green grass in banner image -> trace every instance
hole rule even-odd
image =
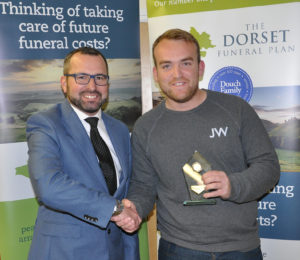
[[[38,206],[37,202],[35,198],[30,198],[32,199],[18,200],[19,201],[0,202],[0,260],[26,260],[29,250],[33,234],[34,227]]]
[[[281,171],[286,172],[300,172],[300,152],[281,149],[276,149],[276,151],[278,155],[279,160],[281,169]]]

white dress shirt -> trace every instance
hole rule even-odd
[[[121,172],[121,168],[119,160],[113,146],[101,116],[102,112],[100,108],[97,114],[93,116],[99,118],[97,127],[100,134],[100,135],[108,147],[112,156],[116,172],[117,178],[117,186],[119,186],[119,180]],[[71,106],[74,110],[76,114],[77,114],[87,133],[89,137],[90,135],[90,129],[91,127],[89,123],[84,120],[89,117],[90,117],[73,105],[71,103]]]

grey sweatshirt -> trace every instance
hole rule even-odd
[[[161,232],[162,238],[181,246],[192,249],[211,252],[223,252],[236,250],[247,251],[259,246],[257,215],[257,200],[274,186],[280,177],[280,169],[277,156],[261,121],[250,105],[239,97],[215,92],[207,91],[207,98],[201,105],[189,111],[180,112],[167,109],[164,102],[141,117],[136,123],[132,136],[133,160],[133,173],[129,190],[128,198],[134,202],[140,215],[145,218],[152,209],[155,202],[157,203],[158,228]],[[217,205],[183,206],[183,201],[188,200],[189,196],[182,167],[197,149],[211,164],[213,170],[223,171],[228,175],[231,185],[231,197],[227,200],[217,199]]]

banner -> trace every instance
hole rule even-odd
[[[93,47],[101,51],[108,59],[110,82],[110,100],[106,109],[107,113],[124,122],[131,130],[135,121],[141,114],[140,68],[139,37],[139,1],[94,0],[88,1],[64,1],[54,0],[34,1],[25,0],[21,1],[0,1],[0,156],[1,160],[0,177],[0,260],[26,259],[32,238],[38,205],[30,183],[27,166],[27,148],[25,130],[27,118],[34,113],[48,108],[64,99],[60,86],[59,79],[63,72],[63,60],[66,54],[75,48],[86,46]]]
[[[300,9],[300,1],[278,0],[243,1],[223,0],[187,0],[181,1],[173,0],[167,1],[147,0],[150,46],[160,34],[169,29],[178,28],[191,32],[199,42],[200,46],[201,57],[205,64],[205,72],[203,78],[199,83],[199,87],[239,96],[243,98],[253,106],[264,124],[279,157],[281,168],[281,176],[279,184],[258,202],[258,216],[257,220],[260,226],[260,234],[264,259],[276,260],[287,259],[296,259],[299,254],[300,244],[300,221],[298,217],[300,213],[300,142],[299,137],[300,115]],[[160,102],[162,98],[158,88],[153,81],[152,88],[153,104]]]

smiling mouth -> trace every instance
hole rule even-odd
[[[172,86],[179,87],[183,86],[187,83],[183,82],[176,82],[172,84]]]
[[[84,97],[88,99],[94,99],[98,96],[94,95],[85,95]]]
[[[82,96],[84,99],[93,101],[99,98],[100,96],[100,98],[102,97],[101,93],[83,93]]]

